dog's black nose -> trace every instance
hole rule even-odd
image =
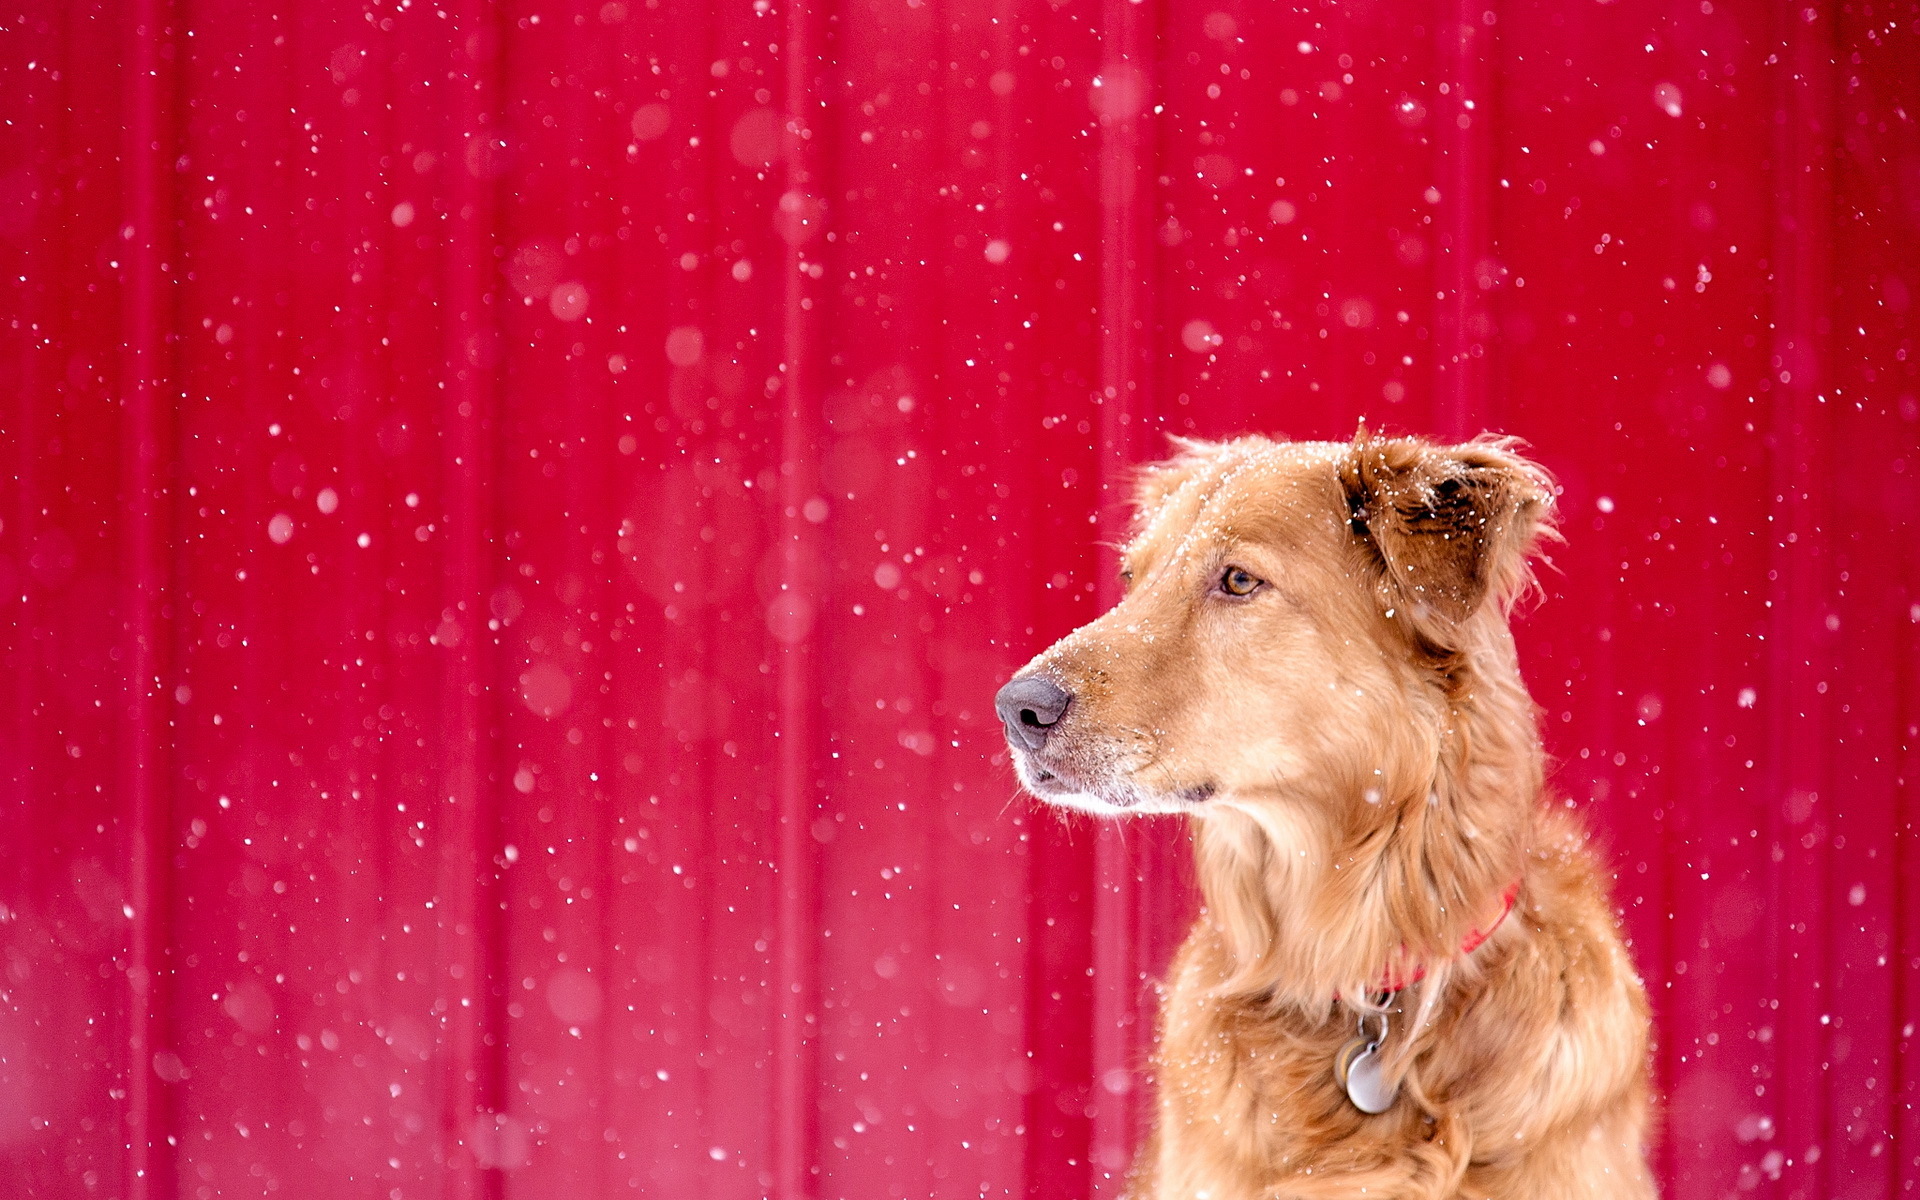
[[[1045,678],[1030,677],[1013,680],[1000,689],[995,698],[996,711],[1003,721],[1010,741],[1029,750],[1038,750],[1044,742],[1049,731],[1065,713],[1072,699],[1071,694]]]

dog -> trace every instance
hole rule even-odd
[[[1119,604],[1040,654],[999,691],[995,701],[1022,785],[1047,804],[1094,814],[1183,813],[1190,817],[1203,906],[1160,991],[1153,1126],[1128,1178],[1134,1200],[1374,1200],[1636,1198],[1656,1195],[1644,1154],[1650,1103],[1648,1002],[1616,925],[1603,867],[1575,813],[1545,791],[1537,710],[1523,683],[1507,618],[1554,531],[1553,482],[1509,440],[1487,436],[1459,445],[1369,435],[1364,426],[1352,442],[1188,441],[1140,478]]]

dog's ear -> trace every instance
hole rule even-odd
[[[1553,483],[1544,469],[1514,452],[1515,440],[1486,437],[1452,447],[1417,438],[1370,438],[1363,427],[1338,468],[1350,525],[1374,568],[1387,605],[1424,654],[1443,666],[1459,654],[1461,626],[1484,605],[1510,603],[1531,582],[1530,561],[1542,541],[1552,537]]]
[[[1144,466],[1135,483],[1132,529],[1136,534],[1150,523],[1168,499],[1225,449],[1225,444],[1174,436],[1169,438],[1175,453],[1170,459]]]

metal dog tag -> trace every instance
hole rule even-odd
[[[1387,1111],[1397,1099],[1397,1086],[1390,1085],[1383,1079],[1378,1043],[1356,1038],[1341,1049],[1336,1058],[1336,1075],[1350,1100],[1361,1112],[1377,1114]]]

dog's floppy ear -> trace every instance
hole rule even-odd
[[[1370,438],[1363,426],[1338,468],[1350,525],[1376,570],[1386,603],[1423,653],[1443,667],[1458,655],[1462,625],[1485,604],[1511,602],[1531,580],[1529,562],[1542,540],[1552,537],[1553,483],[1543,468],[1515,453],[1513,439],[1483,437],[1457,446],[1438,445],[1421,438]]]

